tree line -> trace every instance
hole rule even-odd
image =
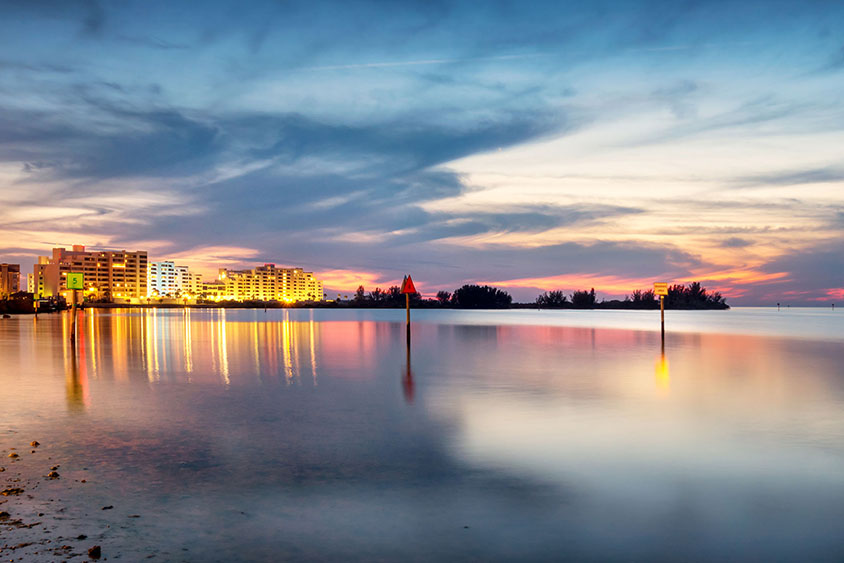
[[[597,301],[594,288],[589,291],[576,291],[568,296],[561,291],[552,291],[546,292],[537,297],[535,304],[538,308],[561,309],[565,308],[582,309],[659,309],[659,300],[653,289],[633,291],[632,295],[628,295],[622,300],[617,299]],[[669,286],[668,293],[664,299],[664,305],[666,309],[730,309],[724,298],[717,290],[710,292],[698,282],[692,282],[687,285],[677,284]]]
[[[411,306],[418,308],[504,309],[511,307],[549,309],[659,309],[659,301],[653,290],[636,290],[622,300],[598,300],[594,289],[577,291],[567,294],[560,290],[547,291],[538,296],[534,303],[514,303],[510,294],[503,290],[486,285],[466,284],[452,292],[439,290],[435,299],[426,299],[417,294],[410,295]],[[725,299],[718,291],[709,291],[698,282],[693,282],[686,285],[676,284],[669,286],[664,306],[669,309],[728,309]],[[318,306],[337,306],[375,308],[399,308],[405,306],[405,298],[398,286],[392,286],[383,291],[380,287],[368,292],[360,285],[351,300],[313,305]]]
[[[486,285],[466,284],[452,292],[444,291],[439,291],[434,299],[426,299],[415,293],[410,295],[410,302],[412,307],[443,308],[496,309],[510,308],[513,298],[505,291]],[[385,290],[377,288],[367,293],[364,286],[359,286],[351,300],[345,303],[346,306],[396,308],[405,306],[405,297],[399,286],[392,286]]]

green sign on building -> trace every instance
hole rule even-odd
[[[69,272],[66,277],[67,285],[67,289],[72,290],[80,290],[84,289],[83,284],[83,273],[73,273]]]

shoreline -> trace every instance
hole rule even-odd
[[[7,438],[0,451],[0,524],[3,530],[3,542],[0,546],[0,555],[4,560],[45,561],[65,561],[80,557],[86,560],[97,560],[104,556],[102,544],[107,542],[110,525],[103,526],[85,512],[95,508],[82,506],[76,502],[70,502],[63,497],[76,496],[74,489],[92,486],[86,478],[72,478],[81,474],[78,470],[64,476],[60,460],[53,459],[49,447],[21,436],[14,430]]]

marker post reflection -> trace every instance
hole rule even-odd
[[[405,400],[409,404],[413,403],[414,399],[415,388],[411,366],[411,352],[410,341],[408,338],[406,349],[406,369],[402,379],[402,384]]]

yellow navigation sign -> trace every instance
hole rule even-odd
[[[84,289],[83,284],[83,273],[77,273],[69,272],[66,277],[67,285],[67,289],[72,290],[80,290]]]
[[[665,336],[664,311],[664,297],[668,295],[668,282],[654,282],[654,293],[659,297],[661,324],[661,341],[663,352],[664,354]]]

